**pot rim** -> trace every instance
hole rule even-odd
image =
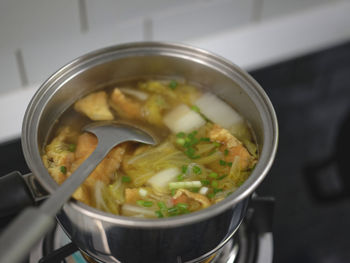
[[[149,52],[160,51],[165,53],[157,53],[157,55],[169,55],[169,51],[174,57],[179,56],[197,63],[204,63],[209,66],[215,63],[227,72],[238,73],[240,78],[252,87],[251,94],[255,98],[251,98],[260,112],[263,125],[263,139],[264,143],[259,160],[254,170],[243,184],[229,196],[220,202],[205,209],[185,215],[170,218],[150,219],[137,218],[114,215],[94,208],[73,199],[64,205],[64,207],[76,210],[85,215],[111,223],[130,227],[145,228],[163,228],[174,227],[187,224],[191,224],[219,214],[246,198],[253,192],[265,177],[272,165],[276,154],[278,141],[278,127],[276,114],[271,102],[262,87],[246,72],[233,63],[220,56],[199,48],[183,44],[164,42],[133,42],[104,48],[88,53],[75,59],[58,70],[43,83],[34,95],[28,106],[23,120],[22,129],[22,148],[27,164],[33,173],[46,190],[53,192],[58,186],[51,177],[42,163],[37,143],[38,137],[38,126],[43,107],[40,107],[40,103],[51,98],[45,92],[53,85],[61,85],[66,81],[73,77],[70,73],[83,65],[87,65],[91,62],[114,53],[125,53],[127,57],[129,55],[141,55],[137,52],[148,50]]]

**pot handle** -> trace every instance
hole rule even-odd
[[[17,214],[26,207],[35,205],[35,200],[24,178],[18,171],[14,171],[0,178],[0,217],[6,217]]]

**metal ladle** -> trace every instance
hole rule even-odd
[[[122,142],[131,141],[154,145],[156,143],[152,136],[140,129],[126,124],[116,123],[106,123],[103,122],[91,124],[83,129],[96,135],[98,140],[98,145],[92,154],[79,167],[71,176],[67,178],[61,186],[39,207],[31,207],[22,212],[5,230],[0,237],[0,263],[12,263],[19,262],[39,239],[54,225],[54,217],[64,204],[104,158],[110,151],[114,147]]]

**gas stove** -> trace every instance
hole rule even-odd
[[[273,198],[262,198],[255,195],[252,199],[245,218],[238,230],[220,249],[213,254],[205,257],[205,259],[197,261],[186,261],[190,263],[272,263],[273,258],[273,248],[272,221],[274,201]],[[93,259],[83,252],[78,249],[70,240],[58,224],[33,248],[28,260],[29,263],[82,263],[102,263]],[[179,258],[178,263],[183,263]]]

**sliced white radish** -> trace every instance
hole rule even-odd
[[[181,104],[165,115],[163,120],[166,126],[174,133],[183,132],[187,133],[199,128],[205,124],[205,120],[196,112],[190,109],[187,105],[183,104]]]
[[[213,122],[218,124],[223,127],[227,129],[233,125],[242,122],[243,118],[231,107],[226,103],[213,94],[211,93],[204,93],[200,98],[196,100],[195,105],[199,108],[201,113]]]
[[[138,90],[127,88],[119,88],[119,90],[123,92],[123,93],[134,97],[138,99],[143,101],[148,100],[146,99],[150,96],[146,93]]]
[[[199,192],[200,194],[205,195],[208,193],[209,189],[210,188],[204,186],[200,188]]]
[[[139,191],[140,196],[145,197],[147,196],[148,192],[146,189],[142,188],[140,188]]]
[[[156,191],[163,192],[167,192],[168,190],[168,184],[171,182],[176,180],[177,176],[181,173],[179,169],[175,167],[174,168],[170,168],[163,170],[159,172],[153,176],[147,181]]]

